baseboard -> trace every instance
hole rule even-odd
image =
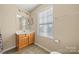
[[[34,44],[38,46],[51,53],[52,51],[39,44],[37,43]]]
[[[37,43],[34,44],[40,47],[49,52],[53,52],[52,51],[39,44]],[[1,54],[5,52],[14,48],[16,48],[16,46],[12,46],[14,47],[9,47],[11,48],[6,49],[1,52],[0,53]]]
[[[5,52],[14,48],[16,48],[16,46],[12,46],[14,47],[9,47],[11,48],[6,49],[1,52],[0,53],[1,54]]]

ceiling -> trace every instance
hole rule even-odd
[[[17,4],[17,6],[25,9],[28,11],[31,11],[39,5],[40,4]]]

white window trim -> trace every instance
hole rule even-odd
[[[54,37],[52,33],[52,36],[48,36],[47,34],[47,36],[39,35],[39,30],[40,24],[39,23],[40,19],[38,15],[37,22],[37,36],[41,37],[50,38],[48,39],[53,39]],[[54,25],[54,19],[52,19],[52,25]],[[52,13],[52,18],[53,16],[53,12]],[[38,14],[39,16],[40,11]],[[50,6],[49,10],[51,8]],[[53,26],[52,30],[54,28]],[[51,32],[54,33],[54,31]],[[53,7],[52,10],[53,11]],[[42,12],[43,12],[43,11],[42,10]]]

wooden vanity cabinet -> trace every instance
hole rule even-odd
[[[29,33],[31,34],[20,34],[16,35],[16,49],[18,50],[27,46],[34,43],[34,35],[35,37],[34,33]]]

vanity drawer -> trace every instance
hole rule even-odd
[[[19,39],[19,43],[22,42],[28,42],[28,37],[27,39],[25,38],[21,39]]]
[[[25,36],[25,34],[22,34],[18,35],[18,38],[24,38]]]

